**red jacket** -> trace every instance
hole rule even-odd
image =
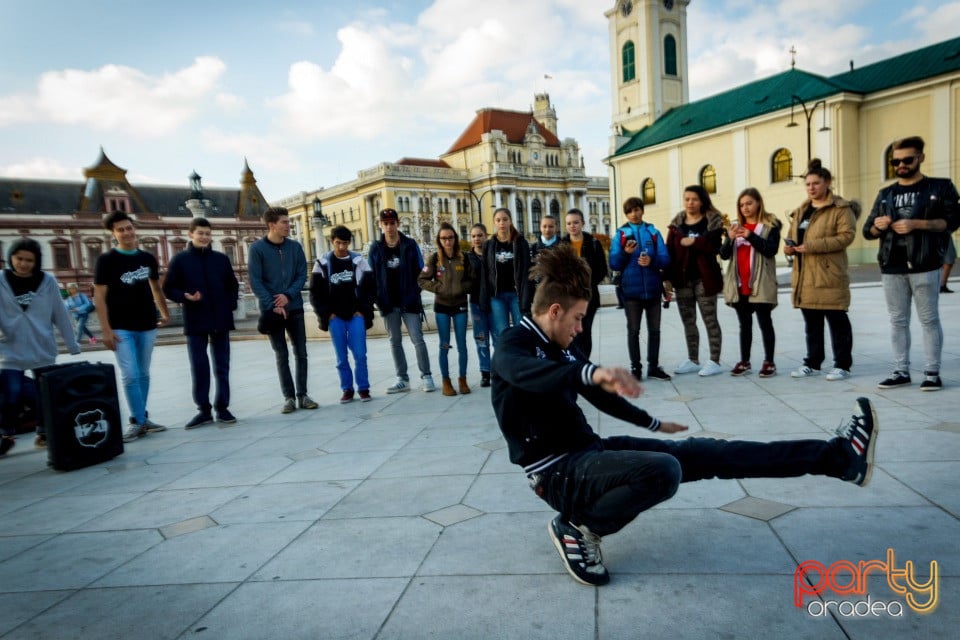
[[[692,246],[686,247],[681,245],[680,241],[684,236],[679,229],[685,218],[685,212],[679,213],[669,225],[666,244],[670,255],[670,264],[663,279],[672,283],[675,288],[684,288],[689,286],[689,273],[691,265],[695,265],[703,284],[705,295],[711,296],[717,294],[722,290],[723,282],[718,256],[722,244],[723,234],[723,221],[719,212],[712,211],[706,213],[707,225],[707,233],[697,238]]]

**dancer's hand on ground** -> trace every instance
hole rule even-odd
[[[685,431],[689,430],[687,426],[672,422],[662,422],[657,432],[666,433],[676,433]]]

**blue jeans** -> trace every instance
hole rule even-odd
[[[209,395],[211,379],[208,353],[208,343],[212,350],[216,388],[214,406],[218,412],[228,408],[230,401],[229,371],[230,363],[230,350],[229,331],[218,331],[207,334],[186,336],[193,383],[193,399],[199,411],[209,413],[211,409]]]
[[[881,274],[888,312],[890,316],[892,344],[894,353],[895,370],[909,373],[911,340],[910,331],[911,309],[911,298],[915,305],[922,330],[925,359],[924,371],[937,375],[940,371],[943,334],[939,313],[939,291],[941,270],[910,274]]]
[[[269,334],[270,342],[275,354],[275,360],[282,391],[284,398],[303,397],[307,392],[307,359],[306,336],[304,321],[304,314],[302,310],[290,311],[282,328]],[[296,386],[290,370],[289,361],[289,353],[285,335],[289,335],[291,345],[294,349],[296,369]]]
[[[438,312],[435,315],[440,345],[439,356],[440,373],[443,378],[450,378],[448,360],[448,353],[451,348],[450,343],[450,326],[452,320],[458,353],[459,377],[466,377],[468,357],[466,338],[467,312],[452,315]]]
[[[76,330],[76,336],[77,340],[81,340],[85,334],[91,339],[95,339],[93,333],[86,326],[88,321],[89,315],[88,313],[80,313],[75,315],[77,323]]]
[[[479,304],[471,303],[470,308],[473,326],[473,336],[475,341],[480,371],[488,373],[490,370],[490,346],[491,340],[490,331],[492,323],[490,314],[482,311]]]
[[[509,327],[511,318],[513,327],[519,325],[522,319],[522,315],[520,307],[518,294],[515,292],[507,292],[498,294],[490,299],[492,325],[492,333],[494,348],[496,346],[499,335]]]
[[[34,380],[26,376],[24,370],[4,369],[0,372],[0,393],[2,393],[2,409],[0,409],[0,434],[7,436],[12,436],[16,435],[17,420],[25,403],[30,403],[39,419],[40,410],[36,385]],[[37,427],[38,434],[43,432],[42,424],[38,418]]]
[[[615,436],[603,439],[602,446],[569,454],[540,473],[530,478],[534,491],[567,521],[586,526],[595,534],[605,536],[619,531],[642,512],[673,496],[680,483],[712,478],[793,477],[811,474],[841,477],[848,468],[850,460],[839,437],[829,441],[810,439],[766,443],[690,437],[682,440],[647,439],[630,436]]]
[[[335,316],[329,322],[329,330],[336,356],[336,366],[339,376],[341,391],[354,390],[354,374],[351,369],[348,357],[348,350],[352,352],[355,365],[357,386],[359,391],[368,391],[370,386],[368,377],[365,321],[363,315],[355,315],[348,321]]]
[[[146,408],[150,382],[150,366],[153,348],[158,330],[136,331],[114,329],[116,340],[116,358],[130,413],[136,424],[141,425],[146,421]]]
[[[414,345],[417,362],[421,377],[431,375],[428,352],[423,336],[421,315],[417,313],[402,313],[398,308],[382,316],[388,334],[397,377],[409,382],[407,359],[401,342],[402,336],[401,321],[406,327],[411,341]]]

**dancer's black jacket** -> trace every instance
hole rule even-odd
[[[597,366],[585,360],[575,347],[565,350],[550,341],[530,317],[525,317],[519,326],[510,328],[500,336],[492,362],[491,373],[491,401],[502,432],[507,442],[511,462],[523,467],[527,474],[540,472],[567,454],[588,449],[602,449],[601,439],[589,425],[583,412],[577,404],[577,398],[580,394],[601,411],[621,420],[655,431],[660,428],[660,421],[616,394],[610,393],[590,382]]]

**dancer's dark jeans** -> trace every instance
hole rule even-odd
[[[840,477],[848,469],[849,459],[840,439],[780,441],[767,443],[694,438],[673,441],[622,436],[603,439],[603,449],[581,451],[567,456],[545,470],[535,491],[569,522],[586,526],[597,535],[604,536],[617,532],[642,512],[673,496],[680,483],[712,478],[792,477],[810,474]]]

